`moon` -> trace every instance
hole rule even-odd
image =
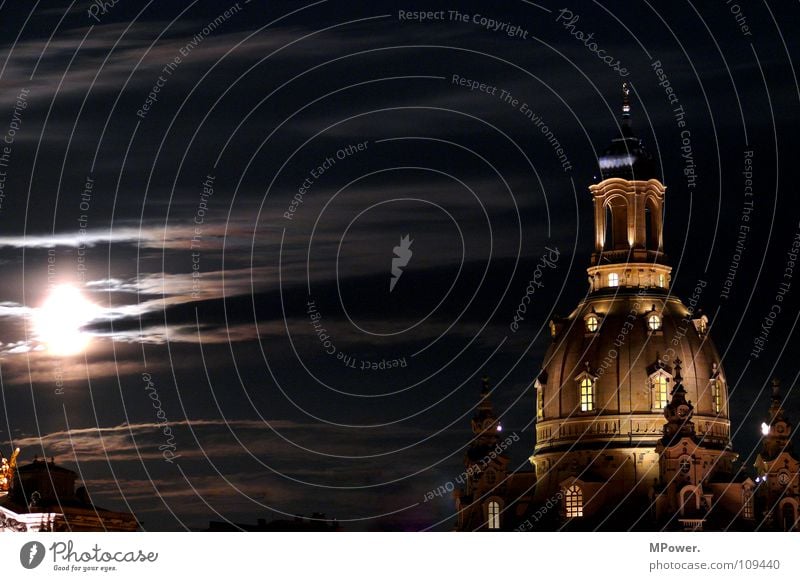
[[[64,356],[75,355],[84,351],[88,346],[91,340],[91,335],[83,331],[82,327],[94,318],[99,312],[99,307],[84,297],[80,290],[70,285],[59,285],[52,289],[42,305],[36,311],[34,315],[34,324],[37,338],[45,344],[48,351],[55,355]]]

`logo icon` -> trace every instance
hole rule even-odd
[[[27,569],[33,569],[39,566],[45,557],[45,547],[41,542],[35,541],[30,541],[23,545],[20,551],[20,561],[23,567]]]
[[[402,268],[407,266],[413,254],[411,250],[411,245],[414,241],[409,238],[410,235],[407,234],[400,239],[400,244],[394,247],[393,250],[395,256],[392,260],[391,275],[390,285],[389,289],[391,293],[403,272]]]

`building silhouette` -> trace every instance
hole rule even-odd
[[[742,467],[732,446],[727,377],[711,337],[708,318],[695,308],[706,282],[699,281],[688,306],[670,292],[671,269],[664,251],[663,210],[665,191],[651,156],[633,132],[627,86],[623,86],[621,132],[599,158],[601,181],[588,187],[594,204],[594,249],[587,272],[590,291],[568,316],[550,321],[551,342],[536,382],[536,442],[530,460],[534,472],[508,473],[508,458],[501,454],[490,462],[478,461],[498,440],[497,424],[486,383],[472,426],[474,437],[463,459],[469,479],[455,494],[460,530],[798,530],[799,462],[791,447],[792,426],[784,411],[777,381],[773,386],[772,404],[764,424],[761,451],[753,467]]]
[[[0,532],[27,532],[138,531],[139,524],[133,514],[126,512],[115,512],[94,505],[85,487],[75,488],[77,474],[73,471],[58,465],[52,460],[36,458],[28,464],[17,467],[18,448],[9,459],[2,458],[0,468]]]

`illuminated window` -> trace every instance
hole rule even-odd
[[[594,382],[590,377],[585,377],[580,382],[580,401],[581,411],[592,411],[594,408]]]
[[[488,503],[488,528],[492,530],[496,530],[500,529],[500,507],[499,502],[493,501]]]
[[[649,315],[647,320],[648,324],[648,328],[652,331],[656,331],[660,329],[662,324],[661,317],[654,313]]]
[[[575,484],[566,489],[564,498],[565,504],[565,514],[567,518],[575,518],[583,516],[583,496],[581,488]]]
[[[611,287],[615,287],[619,286],[619,275],[616,273],[610,273],[608,276],[608,285]]]
[[[652,379],[653,395],[653,407],[656,409],[663,409],[668,403],[668,389],[667,385],[668,381],[666,377],[662,375],[657,375]]]
[[[743,517],[746,519],[754,519],[754,504],[752,491],[746,489],[743,493]]]
[[[542,419],[544,415],[544,386],[540,384],[537,388],[537,418]]]
[[[720,381],[716,379],[712,379],[711,382],[712,397],[712,401],[713,409],[716,414],[720,413],[722,408],[721,399],[721,388]]]
[[[586,328],[588,332],[593,333],[598,330],[599,324],[599,320],[596,315],[592,314],[586,318]]]
[[[665,276],[664,274],[659,274],[658,277],[658,286],[664,288],[666,287]]]

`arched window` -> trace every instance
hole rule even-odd
[[[655,409],[662,410],[668,403],[668,380],[664,375],[659,374],[652,378],[653,400],[653,408]]]
[[[619,277],[618,273],[609,273],[608,276],[608,283],[609,287],[615,287],[619,286]]]
[[[661,274],[658,274],[658,286],[662,288],[666,288],[666,281],[665,276],[663,273],[659,273]]]
[[[565,508],[565,516],[568,518],[575,518],[583,516],[583,494],[581,488],[577,485],[574,484],[566,489],[564,498]]]
[[[612,211],[610,205],[605,205],[605,223],[604,240],[603,249],[607,251],[614,249],[614,242],[613,219]]]
[[[586,319],[586,328],[588,332],[592,333],[596,332],[599,326],[599,320],[597,316],[591,313]]]
[[[645,247],[650,250],[659,250],[659,245],[660,231],[659,225],[661,217],[657,204],[653,198],[648,198],[645,208]]]
[[[544,385],[538,383],[537,388],[537,418],[541,420],[544,416]]]
[[[605,204],[605,218],[606,226],[604,234],[604,244],[603,248],[605,251],[622,250],[626,250],[630,248],[628,216],[628,203],[624,197],[619,195],[607,200]]]
[[[496,530],[500,529],[500,507],[499,503],[495,501],[488,502],[488,529],[492,530]]]
[[[711,379],[711,385],[712,399],[713,411],[718,414],[722,411],[721,395],[721,389],[720,380],[716,379]]]
[[[653,313],[648,316],[647,321],[649,331],[657,331],[661,329],[662,323],[661,317],[657,313]]]
[[[580,382],[580,405],[581,411],[592,411],[594,408],[594,380],[589,377],[584,377]]]
[[[751,490],[745,489],[743,492],[743,511],[742,509],[743,517],[746,519],[752,520],[754,517],[754,507],[753,494]]]

